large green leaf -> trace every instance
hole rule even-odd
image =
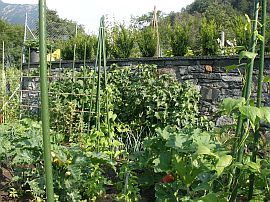
[[[244,105],[245,103],[245,98],[242,97],[238,99],[229,98],[225,98],[222,103],[222,107],[224,111],[228,114],[230,114],[232,111],[233,110],[239,107]]]
[[[258,163],[252,162],[248,162],[246,165],[251,172],[260,172],[260,164]]]
[[[262,107],[260,110],[262,115],[263,115],[264,120],[268,122],[269,124],[270,122],[270,107]]]
[[[270,83],[270,76],[265,76],[263,80],[263,82],[268,83]]]
[[[220,157],[216,165],[217,176],[220,176],[225,168],[229,166],[232,162],[233,159],[231,155],[224,155]]]
[[[211,193],[207,194],[208,195],[202,197],[198,200],[196,201],[199,202],[224,202],[228,201],[224,198],[220,198],[218,194],[214,193]]]
[[[200,173],[204,171],[205,170],[201,167],[195,167],[192,163],[192,158],[190,157],[183,157],[178,155],[174,155],[172,162],[173,167],[176,171],[178,175],[181,179],[187,188],[188,187],[189,187],[195,179],[199,174]]]
[[[201,132],[201,130],[197,129],[195,130],[194,131],[192,137],[193,138],[193,142],[194,142],[199,145],[201,144],[205,145],[209,145],[211,137],[209,133],[207,132]]]
[[[158,135],[159,135],[166,140],[168,140],[171,134],[168,132],[168,127],[167,127],[163,130],[160,128],[158,128],[155,130]]]
[[[255,59],[255,58],[257,55],[257,53],[250,52],[246,51],[241,51],[239,55],[239,63],[243,58],[254,59]]]
[[[262,117],[263,119],[263,116],[260,109],[256,107],[252,106],[243,106],[239,108],[240,111],[242,115],[246,116],[250,121],[253,126],[255,125],[257,121],[259,121]]]
[[[199,144],[196,152],[197,155],[210,155],[215,156],[215,154],[211,152],[210,148],[204,145],[200,144],[200,146]]]
[[[154,169],[155,172],[168,172],[171,168],[171,153],[169,152],[164,152],[160,153],[159,157],[154,160],[153,162],[155,166]]]
[[[177,149],[182,149],[183,147],[183,142],[184,144],[187,140],[188,136],[185,134],[179,134],[178,132],[178,134],[170,136],[170,137],[166,143],[166,146],[169,147]]]

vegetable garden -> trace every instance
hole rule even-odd
[[[47,53],[45,24],[46,4],[44,0],[39,0],[40,13],[39,30],[40,70],[28,68],[27,71],[15,68],[5,69],[4,62],[1,71],[1,96],[2,100],[0,118],[0,201],[7,201],[135,201],[203,201],[207,202],[230,201],[268,201],[270,197],[270,158],[268,154],[269,142],[263,137],[270,124],[270,107],[262,105],[262,83],[270,83],[270,77],[264,74],[266,0],[255,1],[249,50],[239,52],[239,64],[227,67],[228,71],[245,67],[243,77],[243,91],[240,99],[227,98],[220,103],[219,116],[225,115],[233,120],[232,124],[217,128],[210,119],[201,115],[199,111],[199,102],[201,95],[192,83],[181,83],[169,74],[162,72],[154,64],[120,67],[116,65],[106,66],[107,43],[104,17],[101,18],[97,42],[95,66],[91,67],[84,65],[80,68],[74,67],[76,46],[73,49],[73,66],[69,68],[61,68],[61,61],[59,65],[60,71],[55,71],[46,60]],[[257,88],[257,99],[252,101],[251,92],[254,62],[256,56],[260,57],[260,64]],[[24,90],[21,84],[24,79],[38,79],[41,86],[33,86],[31,91]],[[90,54],[86,48],[80,53],[85,65],[86,55]],[[22,103],[23,95],[32,99],[32,103]],[[248,60],[246,64],[241,63],[244,58]],[[122,55],[115,49],[114,54]]]

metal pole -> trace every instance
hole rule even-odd
[[[25,16],[25,20],[24,33],[24,41],[23,41],[25,44],[27,37],[27,22],[28,24],[27,20],[28,16],[26,12]],[[22,60],[24,64],[25,62],[25,53],[24,52],[25,48],[23,45],[23,57]]]
[[[84,57],[83,66],[85,70],[86,67],[86,56],[87,48],[87,44],[85,41],[84,48]]]
[[[260,64],[258,78],[257,100],[256,106],[259,108],[261,107],[262,97],[262,91],[263,77],[264,69],[265,49],[265,35],[266,25],[266,21],[267,11],[266,13],[267,7],[267,0],[262,0],[262,21],[261,34],[264,38],[260,43]],[[260,129],[260,125],[259,122],[256,126],[256,130],[254,135],[253,148],[251,160],[254,162],[256,162],[256,158],[258,149],[258,144],[260,135],[259,133]],[[251,200],[253,195],[254,189],[255,174],[253,172],[250,176],[249,192],[248,199]]]
[[[245,86],[243,92],[244,97],[246,100],[248,106],[250,102],[251,87],[252,83],[253,70],[254,64],[254,58],[248,60],[247,69],[246,81]],[[240,114],[240,118],[239,118],[236,132],[236,136],[240,138],[239,139],[237,143],[239,147],[239,149],[237,153],[236,161],[242,163],[243,158],[244,146],[243,144],[241,145],[244,135],[244,129],[243,127],[244,121]],[[254,14],[252,30],[252,38],[250,44],[250,51],[254,53],[255,53],[256,43],[256,36],[255,31],[257,30],[258,20],[259,0],[255,0],[254,5]],[[230,201],[236,201],[238,189],[239,187],[239,183],[238,181],[240,177],[241,171],[238,167],[236,171],[234,180],[233,189]]]
[[[100,46],[99,44],[98,66],[98,78],[97,87],[96,104],[96,111],[97,115],[96,122],[96,127],[99,132],[100,130],[100,94],[101,78],[101,68],[102,46],[102,21],[101,19],[101,23],[99,31],[99,42]]]
[[[52,174],[51,151],[50,139],[49,128],[49,115],[48,92],[48,85],[47,66],[46,55],[47,51],[46,40],[46,0],[39,0],[39,33],[40,55],[40,75],[41,97],[41,114],[42,124],[43,142],[44,158],[45,168],[46,186],[46,190],[47,202],[52,202],[54,201],[53,178]]]
[[[5,61],[4,63],[5,58],[4,54],[5,56],[5,43],[3,40],[2,45],[2,66],[3,70],[5,70],[4,66],[5,68]]]
[[[104,15],[102,18],[102,43],[103,59],[104,76],[104,86],[106,93],[106,119],[108,130],[108,135],[110,138],[110,128],[109,111],[109,103],[108,98],[107,81],[107,63],[106,58],[107,60],[106,55],[106,46],[105,41],[106,39],[105,32],[106,34],[105,29]]]
[[[5,68],[5,43],[3,40],[2,45],[2,88],[4,89],[1,89],[3,93],[3,104],[2,106],[4,106],[4,104],[5,104],[6,88],[6,83]],[[5,107],[3,107],[3,118],[3,122],[5,122],[5,118],[6,112]]]
[[[74,77],[75,77],[75,67],[76,55],[76,51],[77,43],[76,45],[77,35],[77,25],[76,23],[75,30],[75,42],[73,52],[73,56],[72,71],[72,82],[73,80],[72,87],[72,94],[73,92],[73,83],[75,83],[75,81],[76,81]]]

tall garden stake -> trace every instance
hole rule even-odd
[[[263,40],[260,41],[260,62],[258,78],[257,98],[256,106],[259,108],[260,106],[261,108],[262,96],[262,86],[263,80],[265,52],[265,36],[266,22],[266,18],[267,0],[262,0],[262,14],[261,21],[262,19],[261,25],[262,23],[261,32],[262,37],[263,35]],[[260,123],[257,123],[255,132],[254,137],[253,145],[252,150],[253,148],[252,155],[252,161],[255,162],[256,162],[256,158],[258,147],[258,143],[260,135],[259,136],[260,127]],[[250,176],[249,192],[248,199],[250,200],[252,199],[254,187],[255,175],[253,172]]]
[[[76,80],[75,77],[75,68],[76,54],[76,47],[77,49],[76,39],[75,42],[73,49],[73,54],[72,69],[72,81],[73,79],[72,88],[72,93],[74,93],[74,88],[73,90],[74,85],[73,82],[74,84]],[[77,25],[76,23],[75,32],[75,38],[77,38]]]
[[[1,77],[2,81],[2,85],[1,83],[2,88],[1,90],[3,94],[3,101],[2,99],[3,105],[2,103],[3,108],[3,112],[1,110],[0,112],[3,113],[3,118],[3,122],[5,122],[5,118],[6,112],[4,105],[5,106],[6,90],[6,81],[5,66],[5,43],[3,40],[2,45],[2,71],[1,69],[2,75],[1,74],[2,79]]]
[[[109,115],[109,101],[108,97],[107,80],[107,71],[106,67],[107,69],[106,58],[106,47],[105,43],[106,35],[105,37],[106,31],[105,33],[104,17],[103,19],[103,25],[102,34],[103,54],[103,59],[104,75],[104,86],[106,94],[106,121],[108,129],[108,134],[110,137],[110,123],[109,118],[110,120]]]
[[[248,58],[248,61],[246,75],[246,82],[243,91],[244,98],[246,99],[246,104],[249,105],[249,97],[250,99],[252,81],[254,62],[254,57],[250,58]],[[237,127],[236,133],[236,137],[239,137],[238,143],[236,161],[242,163],[244,147],[243,141],[244,139],[244,121],[241,115],[240,116]],[[255,53],[256,43],[256,33],[258,20],[259,0],[255,0],[254,5],[254,15],[252,27],[252,36],[250,44],[250,52]],[[231,201],[236,201],[238,189],[239,187],[239,182],[238,182],[241,172],[240,168],[236,168],[236,171],[233,186],[232,194],[230,200]]]
[[[83,66],[85,69],[86,65],[86,56],[87,48],[87,44],[85,41],[84,48],[84,57]]]
[[[42,124],[43,142],[44,162],[45,166],[46,186],[46,190],[47,202],[53,202],[54,200],[53,179],[52,175],[51,152],[50,138],[49,129],[49,116],[48,93],[48,85],[47,66],[46,55],[47,51],[46,42],[46,0],[39,0],[39,34],[40,56],[40,75],[41,97],[41,114]]]
[[[100,96],[101,78],[101,68],[102,50],[102,25],[102,19],[101,19],[99,31],[98,43],[98,47],[96,61],[97,66],[96,68],[98,75],[97,87],[96,96],[96,127],[99,132],[100,130]]]
[[[94,90],[94,85],[96,74],[97,67],[98,57],[99,53],[98,55],[100,44],[100,36],[99,34],[98,41],[98,46],[96,52],[96,56],[94,69],[93,74],[90,78],[90,82],[92,87],[91,92],[90,105],[89,116],[88,120],[89,124],[88,125],[87,134],[89,134],[90,130],[90,124],[92,113],[93,98]],[[96,120],[96,126],[97,124],[97,118]],[[94,112],[97,112],[97,108],[96,111]],[[97,100],[96,101],[97,103]]]

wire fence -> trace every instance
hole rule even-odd
[[[85,61],[88,53],[87,46],[85,46],[84,55],[84,63],[83,67],[75,67],[76,53],[76,45],[73,46],[73,65],[69,67],[62,67],[61,58],[61,52],[59,49],[59,58],[60,62],[58,68],[52,68],[51,62],[53,53],[52,48],[48,48],[48,54],[47,58],[48,66],[49,95],[50,105],[50,109],[52,128],[55,130],[71,134],[79,131],[82,133],[89,132],[91,124],[93,125],[94,121],[94,112],[93,104],[96,99],[96,95],[93,93],[97,90],[95,84],[97,80],[96,74],[96,70],[93,66],[91,67],[85,65]],[[29,48],[27,63],[28,64],[21,69],[21,87],[18,93],[20,94],[20,118],[33,118],[40,119],[40,103],[41,105],[40,96],[39,70],[35,68],[31,68],[31,62],[36,61],[32,57],[36,57]],[[57,34],[49,29],[57,29],[54,23],[47,25],[48,41],[59,40],[66,40],[65,29],[61,34]],[[38,30],[29,28],[34,26],[25,24],[28,31],[25,38],[30,40],[35,39],[35,36]],[[77,35],[77,25],[74,28],[74,36]],[[34,22],[31,19],[30,22]]]
[[[68,40],[71,36],[75,36],[77,27],[80,27],[77,23],[69,21],[58,22],[50,21],[47,21],[46,29],[47,37],[47,41],[52,42],[59,40]],[[36,40],[38,37],[39,32],[38,27],[38,19],[31,17],[26,14],[25,19],[25,41],[30,40]],[[53,12],[55,11],[50,11]]]
[[[94,112],[93,105],[96,99],[95,93],[96,89],[94,85],[96,82],[94,67],[90,67],[72,68],[74,67],[64,68],[60,66],[53,69],[49,68],[48,74],[49,86],[49,91],[50,109],[52,128],[55,130],[71,134],[75,132],[85,133],[90,130],[91,122],[93,126],[94,120],[93,116]],[[21,98],[20,110],[21,118],[33,118],[40,119],[40,86],[39,82],[40,78],[36,69],[27,68],[22,70],[22,89],[20,90]]]
[[[39,82],[40,78],[39,73],[39,69],[32,69],[30,66],[31,62],[39,62],[39,54],[37,50],[31,50],[29,46],[27,49],[24,45],[21,50],[21,63],[19,66],[14,64],[9,60],[10,56],[9,47],[1,42],[0,51],[1,58],[0,71],[0,123],[13,121],[25,118],[33,118],[40,119],[40,86]],[[75,82],[78,79],[82,79],[82,76],[77,76],[81,70],[80,68],[75,68],[75,66],[68,68],[62,68],[61,61],[61,57],[60,60],[59,68],[55,69],[51,69],[52,53],[52,49],[48,48],[48,54],[47,58],[48,64],[48,74],[49,82],[57,82],[57,81],[65,78],[65,76],[69,76],[68,78]],[[31,41],[38,41],[37,19],[30,19],[26,14],[25,25],[24,42]],[[48,24],[47,29],[47,41],[66,40],[67,35],[64,29],[62,33],[52,31],[55,30],[59,30],[60,25],[54,24]],[[63,94],[60,93],[57,97],[58,92],[50,91],[50,101],[52,97],[56,98]],[[77,26],[74,26],[72,31],[69,30],[69,33],[73,31],[75,37],[77,30]],[[76,92],[71,92],[73,96],[87,96],[82,94],[76,95]],[[27,64],[25,68],[23,68],[23,63]],[[74,55],[77,47],[74,47]],[[74,56],[74,64],[76,59]],[[82,113],[86,113],[85,109]],[[73,112],[78,114],[78,111]],[[83,80],[87,79],[86,76]],[[62,95],[68,94],[67,92]],[[67,72],[73,72],[70,74]],[[67,111],[65,108],[63,111]],[[70,108],[69,104],[67,107]]]

